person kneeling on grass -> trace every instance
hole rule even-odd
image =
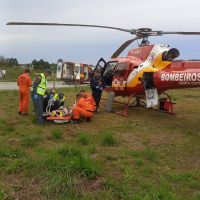
[[[72,120],[70,120],[70,123],[75,124],[77,124],[81,122],[80,119],[80,117],[82,117],[86,118],[86,121],[90,121],[92,116],[93,116],[94,112],[94,108],[89,98],[85,97],[84,95],[78,94],[76,96],[76,106],[75,104],[72,108]]]
[[[92,95],[92,94],[89,93],[82,89],[82,91],[81,89],[79,94],[83,97],[88,99],[92,105],[93,107],[94,112],[95,114],[96,108],[96,103]]]

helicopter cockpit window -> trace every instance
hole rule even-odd
[[[95,72],[97,72],[101,74],[102,74],[104,69],[105,63],[102,61],[100,61],[97,65],[95,69]]]
[[[106,86],[110,86],[112,85],[112,81],[115,67],[117,63],[118,62],[108,62],[105,67],[105,72],[104,70],[103,76],[104,82]]]
[[[128,63],[118,63],[118,65],[116,67],[115,72],[115,76],[125,76],[127,71],[128,65]]]
[[[106,66],[103,76],[107,76],[112,75],[115,67],[117,63],[118,62],[108,62],[106,65]]]

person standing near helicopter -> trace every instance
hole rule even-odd
[[[47,87],[47,78],[50,74],[51,76],[51,71],[48,69],[46,69],[44,73],[41,73],[35,77],[33,84],[32,93],[32,98],[34,107],[36,114],[37,122],[35,123],[40,124],[44,124],[43,113],[43,105],[44,97],[46,93]]]
[[[29,89],[32,85],[32,81],[30,77],[30,71],[31,70],[27,69],[23,72],[25,73],[20,74],[17,79],[17,84],[19,87],[19,106],[18,113],[23,115],[27,115],[28,114],[29,100]]]
[[[91,78],[90,85],[92,92],[92,96],[94,99],[96,103],[96,108],[95,112],[97,112],[99,105],[102,93],[102,91],[104,87],[103,81],[101,75],[99,71],[95,71],[94,74],[95,75]]]

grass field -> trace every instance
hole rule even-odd
[[[0,78],[0,81],[16,81],[18,76],[22,73],[23,73],[25,69],[18,67],[8,67],[4,68],[0,66],[0,69],[5,69],[6,71],[6,77],[4,78]]]
[[[6,71],[6,78],[0,78],[0,82],[16,81],[18,76],[22,73],[23,73],[25,69],[20,67],[7,67],[5,68],[0,66],[0,69],[5,69]],[[41,70],[37,70],[33,69],[32,71],[31,69],[31,73],[30,75],[32,80],[34,79],[35,75],[42,72]],[[52,80],[54,78],[52,77],[48,77],[48,80]]]
[[[16,91],[0,91],[0,190],[0,199],[39,200],[63,200],[72,199],[91,200],[95,199],[102,200],[200,200],[200,93],[199,89],[172,91],[170,93],[176,103],[175,108],[175,116],[141,108],[135,108],[130,110],[128,118],[105,112],[101,109],[91,122],[85,122],[77,125],[67,124],[60,125],[50,124],[39,126],[35,124],[34,114],[31,107],[29,116],[24,117],[17,114],[18,99]],[[71,104],[79,88],[63,90],[67,97],[67,102]]]

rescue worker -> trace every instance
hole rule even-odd
[[[57,93],[59,94],[55,94],[53,98],[53,100],[50,111],[53,111],[58,109],[64,106],[65,97],[63,93]]]
[[[104,86],[101,76],[99,72],[95,72],[93,77],[92,78],[90,82],[90,86],[92,91],[92,96],[94,99],[96,103],[96,108],[95,112],[97,112],[99,105],[102,93],[102,91]]]
[[[55,90],[54,89],[50,89],[50,90],[48,93],[46,90],[46,94],[43,99],[43,110],[44,114],[46,111],[47,105],[48,107],[49,100],[53,99],[56,94]]]
[[[80,93],[83,97],[88,98],[93,107],[94,112],[96,109],[96,103],[93,97],[90,93],[84,92],[86,91],[82,89],[80,92]]]
[[[59,92],[61,93],[55,94],[55,96],[53,98],[58,106],[58,108],[64,106],[65,97],[63,93]]]
[[[47,76],[51,74],[50,70],[46,69],[44,73],[40,73],[39,75],[35,77],[33,84],[33,88],[32,92],[33,98],[33,104],[35,108],[36,116],[37,120],[37,124],[44,124],[43,113],[43,105],[44,97],[46,93],[47,87]]]
[[[90,121],[92,116],[93,116],[94,112],[94,110],[93,106],[90,101],[89,98],[87,98],[83,96],[80,93],[76,95],[76,104],[73,108],[72,106],[72,120],[70,120],[70,123],[75,124],[77,124],[81,122],[80,119],[80,117],[85,117],[87,121]]]
[[[17,84],[19,87],[19,104],[18,113],[23,115],[27,115],[28,114],[29,98],[29,89],[32,85],[32,81],[30,77],[30,71],[31,70],[27,69],[22,74],[18,76],[17,80]]]

